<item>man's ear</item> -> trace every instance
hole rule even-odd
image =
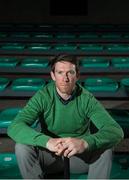
[[[50,74],[53,81],[55,81],[55,76],[52,70],[50,73]]]

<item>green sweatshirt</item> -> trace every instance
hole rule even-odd
[[[16,117],[11,124],[8,129],[8,135],[17,142],[20,143],[37,146],[45,147],[48,140],[52,137],[75,137],[84,139],[89,145],[89,150],[95,150],[101,148],[107,149],[112,147],[116,144],[120,142],[123,137],[123,132],[121,128],[116,121],[112,119],[112,118],[104,108],[95,98],[95,97],[80,85],[78,83],[75,91],[74,96],[67,104],[62,103],[57,94],[55,84],[54,82],[48,84],[43,88],[38,91],[28,102],[26,106],[23,109]],[[38,119],[40,119],[42,129],[40,133],[30,126]],[[91,120],[96,127],[97,127],[98,131],[93,134],[91,134],[89,129]]]

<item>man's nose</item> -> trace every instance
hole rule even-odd
[[[67,74],[65,74],[63,78],[65,82],[66,81],[69,81],[69,78]]]

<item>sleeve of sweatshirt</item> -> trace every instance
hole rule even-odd
[[[88,117],[97,128],[98,130],[97,132],[93,134],[89,134],[89,135],[84,137],[84,139],[88,142],[89,146],[89,150],[95,150],[101,148],[105,149],[112,148],[112,147],[120,142],[124,136],[124,134],[122,129],[120,126],[110,115],[100,103],[98,100],[96,100],[94,96],[90,95],[90,96],[87,109],[88,109],[87,116],[88,114]]]
[[[45,147],[47,142],[50,137],[33,129],[31,126],[38,118],[41,112],[43,113],[43,108],[44,104],[43,103],[43,99],[42,94],[40,89],[28,102],[26,106],[22,109],[22,111],[18,113],[18,114],[12,122],[10,126],[9,125],[8,130],[7,132],[10,137],[15,141],[18,143],[26,144],[31,145]]]

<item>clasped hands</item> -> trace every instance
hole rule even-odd
[[[65,138],[50,138],[48,141],[46,146],[48,150],[49,150],[55,153],[56,155],[61,156],[68,157],[68,158],[76,154],[79,154],[85,151],[88,147],[88,143],[82,139],[67,137]]]

